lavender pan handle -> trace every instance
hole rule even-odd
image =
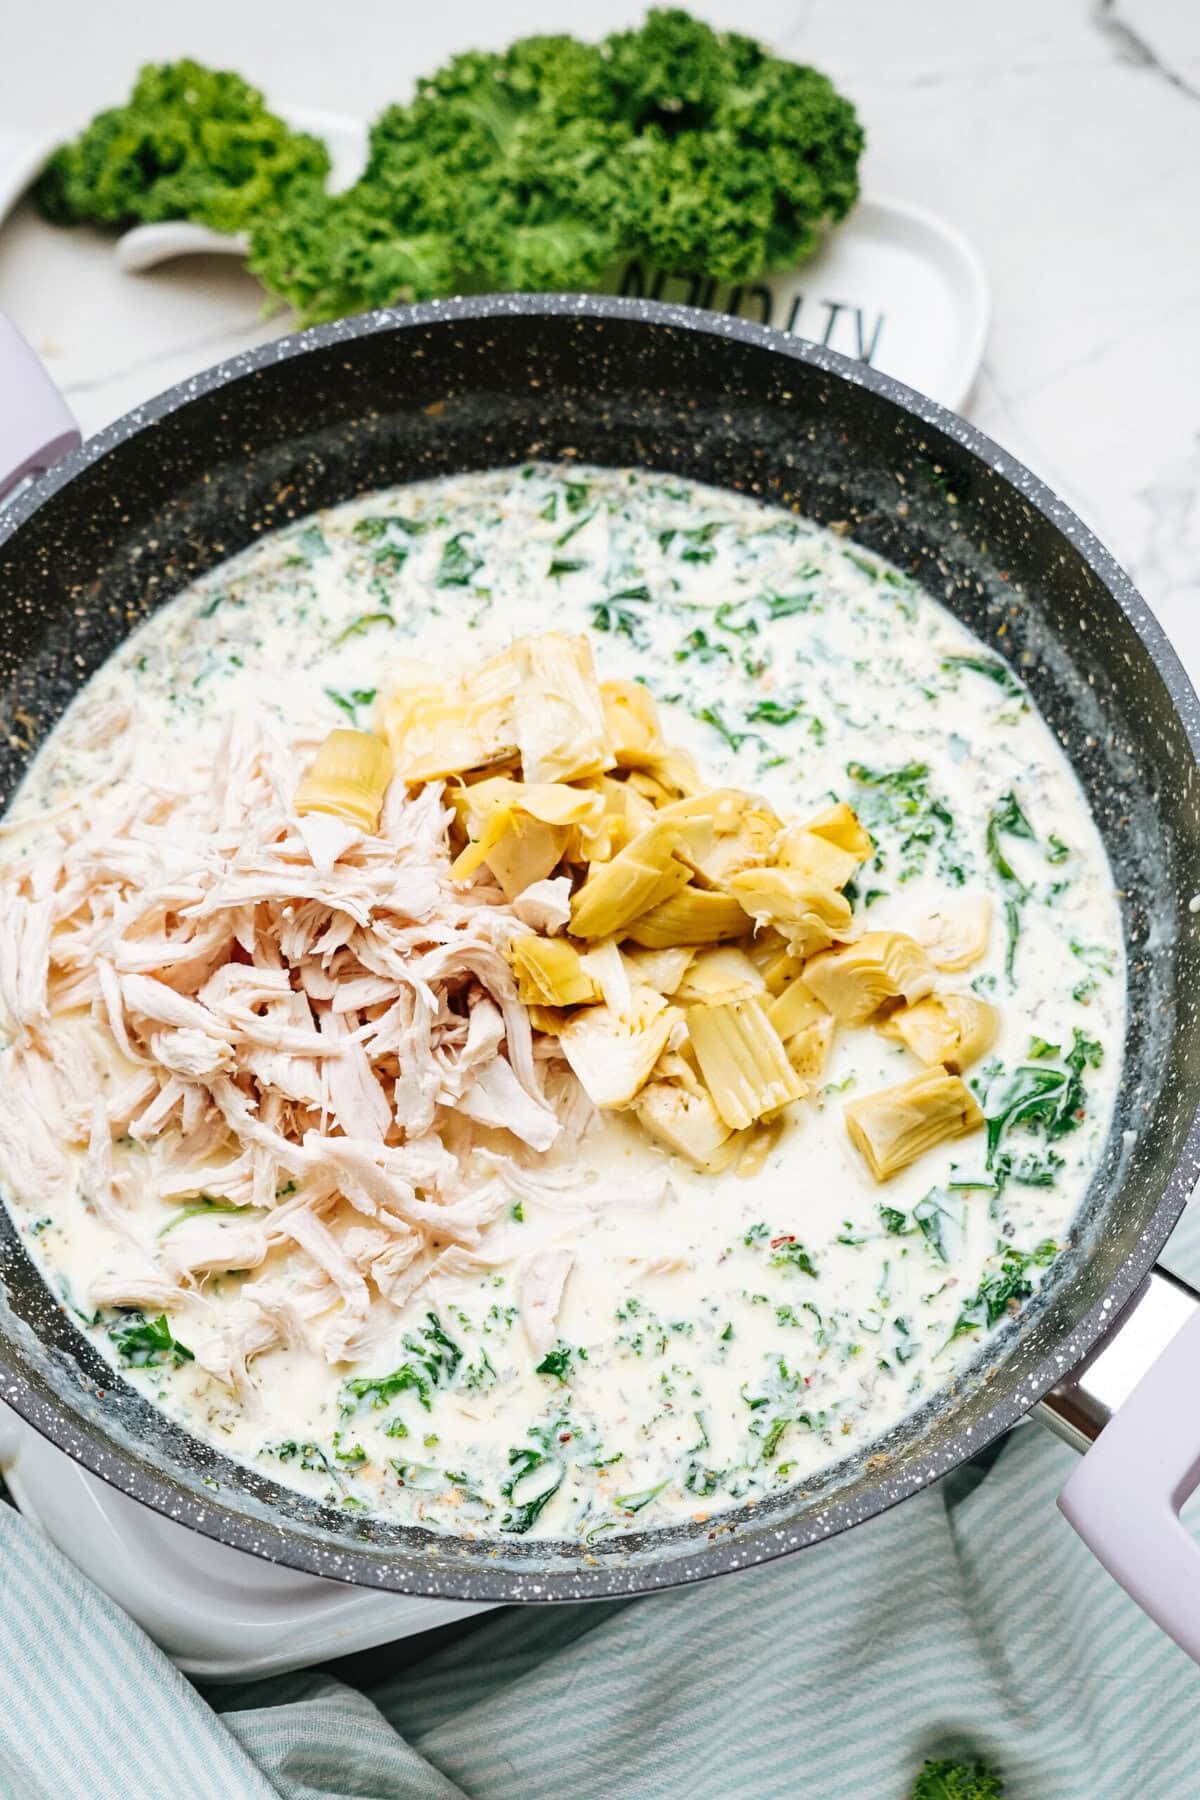
[[[73,416],[37,356],[9,320],[0,313],[0,504],[24,477],[47,470],[80,444],[81,436]]]
[[[1200,1548],[1180,1519],[1180,1508],[1200,1483],[1200,1420],[1195,1403],[1200,1360],[1200,1311],[1192,1292],[1157,1270],[1146,1289],[1150,1311],[1168,1341],[1107,1421],[1062,1490],[1058,1503],[1065,1517],[1111,1575],[1137,1603],[1195,1661],[1200,1662]],[[1171,1282],[1171,1292],[1153,1292],[1154,1282]],[[1089,1385],[1095,1395],[1095,1371]]]

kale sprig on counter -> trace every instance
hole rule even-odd
[[[1000,1774],[980,1761],[965,1763],[951,1760],[929,1761],[925,1762],[917,1778],[909,1800],[1002,1800],[1005,1784]]]
[[[99,114],[79,137],[56,150],[33,191],[43,215],[59,225],[85,221],[120,226],[184,218],[224,233],[239,234],[255,220],[296,200],[302,192],[321,194],[330,165],[327,149],[319,139],[295,132],[268,110],[262,94],[237,76],[187,60],[143,67],[127,103]]]
[[[736,281],[799,264],[817,248],[824,227],[845,217],[857,198],[863,134],[853,108],[818,71],[778,59],[748,37],[716,31],[680,10],[655,10],[639,28],[591,45],[566,35],[526,38],[501,53],[462,53],[420,83],[412,101],[387,108],[372,127],[367,168],[353,188],[334,196],[313,175],[312,141],[288,132],[237,79],[182,64],[144,71],[129,107],[104,115],[56,156],[37,193],[47,217],[111,222],[179,216],[251,233],[250,268],[307,322],[457,291],[581,289],[598,286],[619,257],[637,255],[664,272]],[[258,132],[265,155],[261,181],[255,193],[247,173]],[[211,92],[212,135],[201,117]]]

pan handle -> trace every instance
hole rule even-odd
[[[1042,1408],[1047,1423],[1087,1453],[1064,1485],[1057,1502],[1065,1517],[1107,1570],[1139,1606],[1196,1661],[1200,1663],[1200,1547],[1181,1520],[1180,1509],[1200,1484],[1200,1426],[1195,1423],[1196,1374],[1200,1366],[1200,1295],[1166,1271],[1157,1267],[1123,1310],[1104,1340],[1048,1397]]]
[[[0,505],[26,477],[46,471],[79,445],[82,437],[71,412],[37,356],[13,324],[0,313]]]

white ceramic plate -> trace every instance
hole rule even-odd
[[[965,405],[982,357],[988,322],[987,280],[975,251],[955,229],[931,213],[901,200],[867,197],[801,271],[734,286],[662,277],[631,262],[613,283],[614,291],[668,298],[741,314],[818,342],[865,361],[957,411]],[[117,241],[116,253],[121,266],[131,273],[148,270],[161,261],[192,253],[243,253],[241,242],[183,222],[136,227]],[[353,182],[366,155],[366,127],[352,118],[302,109],[284,110],[290,124],[324,137],[331,151],[335,189]],[[50,145],[0,129],[0,223],[42,166]]]
[[[973,248],[957,231],[931,213],[903,201],[871,197],[862,199],[846,223],[830,233],[821,251],[799,271],[732,286],[648,275],[635,263],[628,266],[616,291],[660,297],[735,313],[822,344],[883,371],[954,410],[962,410],[980,366],[988,327],[988,294],[983,268]]]

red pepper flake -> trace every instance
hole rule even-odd
[[[770,1240],[770,1248],[775,1249],[785,1244],[796,1242],[795,1234],[786,1234]]]

